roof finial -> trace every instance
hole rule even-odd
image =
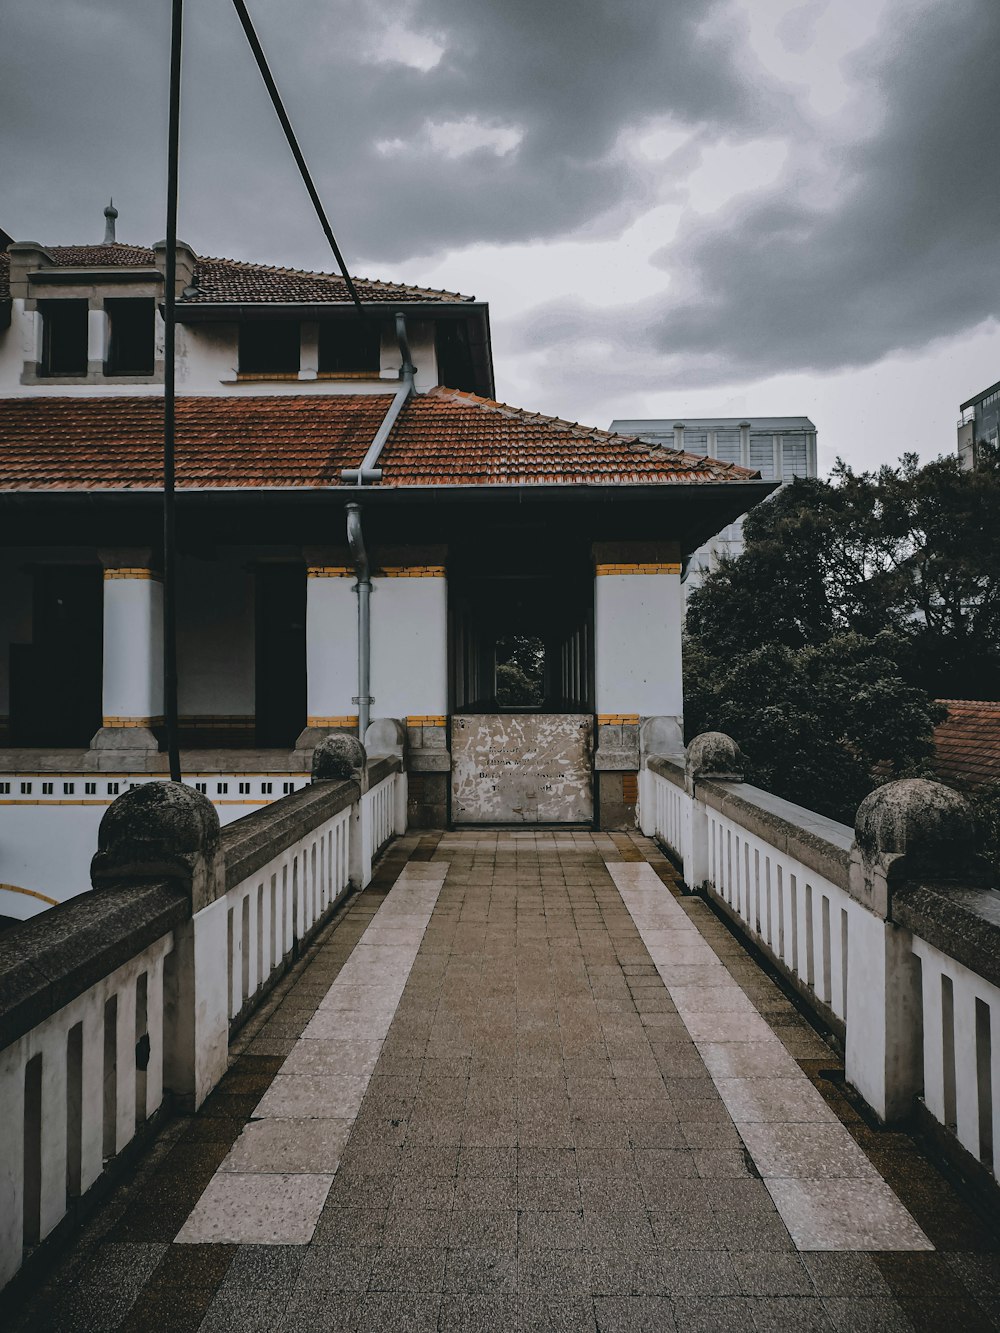
[[[106,226],[103,244],[108,245],[116,243],[115,222],[118,216],[118,212],[114,207],[112,199],[104,210],[104,214],[106,221]]]

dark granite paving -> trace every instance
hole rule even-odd
[[[587,1330],[598,1333],[680,1330],[983,1330],[1000,1328],[1000,1269],[996,1230],[964,1202],[905,1134],[871,1128],[841,1090],[837,1060],[704,904],[684,899],[685,910],[936,1246],[928,1254],[798,1253],[748,1155],[607,871],[606,862],[647,860],[675,893],[675,876],[653,844],[635,835],[468,833],[401,838],[382,861],[373,885],[352,902],[241,1038],[230,1073],[197,1116],[170,1126],[131,1181],[105,1204],[68,1257],[55,1266],[7,1327],[65,1333],[332,1333],[336,1330]],[[179,1245],[173,1239],[408,859],[449,861],[448,874],[314,1235],[309,1246]]]

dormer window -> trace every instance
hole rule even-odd
[[[379,323],[370,319],[352,318],[344,320],[322,322],[319,327],[318,370],[320,374],[355,376],[378,376],[381,362],[381,333]]]
[[[88,369],[88,301],[79,299],[41,300],[38,306],[43,316],[42,356],[38,372],[44,376],[86,376]]]
[[[298,322],[286,320],[265,320],[242,322],[239,327],[239,374],[268,375],[298,374],[300,366],[300,330]]]
[[[108,355],[105,371],[108,376],[152,376],[154,372],[155,352],[155,304],[153,298],[114,298],[105,300],[105,308],[110,324]]]

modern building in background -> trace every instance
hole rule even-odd
[[[958,424],[958,451],[963,467],[970,469],[976,466],[978,446],[983,441],[996,445],[1000,439],[1000,382],[996,382],[962,404],[960,408],[961,415]]]
[[[812,421],[804,415],[743,420],[738,418],[634,419],[615,419],[610,428],[612,432],[636,436],[660,446],[743,466],[759,473],[764,481],[788,482],[795,477],[817,477],[817,431]],[[700,585],[706,574],[716,568],[723,557],[736,557],[744,550],[743,521],[742,516],[728,525],[693,553],[686,565],[683,586],[686,593]]]

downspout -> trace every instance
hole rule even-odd
[[[370,568],[362,530],[361,505],[352,501],[346,506],[348,542],[357,575],[358,613],[358,676],[359,740],[363,743],[370,720],[370,648],[370,613],[371,583]],[[398,311],[395,317],[397,339],[401,356],[400,385],[359,467],[342,471],[342,479],[359,487],[382,480],[382,472],[377,464],[390,433],[403,407],[415,391],[415,372],[407,336],[404,313]]]
[[[382,480],[382,472],[377,464],[392,429],[402,409],[415,391],[414,381],[416,369],[413,363],[406,330],[405,315],[397,311],[395,318],[397,340],[401,356],[400,385],[358,469],[342,469],[342,481],[360,486]]]
[[[363,743],[370,719],[370,607],[371,583],[369,562],[363,536],[360,505],[352,502],[346,506],[348,541],[357,576],[358,610],[358,676],[359,740]]]

